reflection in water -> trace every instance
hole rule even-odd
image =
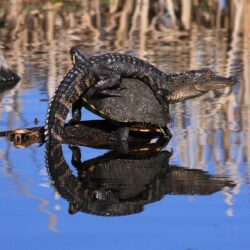
[[[102,156],[87,161],[81,162],[81,155],[80,148],[75,146],[71,146],[72,154],[72,163],[78,172],[75,177],[64,159],[61,144],[50,146],[50,148],[46,153],[48,171],[53,182],[54,186],[61,196],[69,202],[69,213],[73,214],[79,211],[99,215],[112,216],[133,214],[141,212],[145,204],[148,204],[162,199],[164,195],[168,194],[175,195],[187,194],[192,195],[209,195],[221,190],[225,187],[234,187],[233,182],[225,178],[211,175],[204,171],[196,169],[190,169],[169,165],[169,159],[172,154],[166,151],[161,151],[156,148],[149,151],[133,151],[126,154],[112,151]]]

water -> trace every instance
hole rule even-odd
[[[201,97],[170,106],[173,122],[170,128],[173,137],[164,150],[173,151],[173,155],[169,159],[169,168],[165,160],[150,163],[141,161],[142,170],[131,163],[130,167],[119,170],[120,163],[113,159],[112,164],[117,165],[117,170],[123,178],[123,186],[117,184],[117,177],[112,176],[109,185],[119,185],[123,193],[133,194],[142,189],[144,195],[156,192],[154,188],[157,183],[162,187],[159,201],[143,203],[144,208],[142,212],[131,215],[110,217],[81,212],[71,215],[68,212],[69,203],[52,187],[45,165],[43,145],[33,144],[27,148],[16,148],[4,137],[0,137],[0,196],[1,242],[0,249],[6,250],[19,249],[53,249],[57,247],[61,249],[195,249],[249,249],[250,200],[249,193],[250,166],[249,162],[250,152],[249,122],[250,118],[249,92],[250,80],[249,68],[250,62],[249,34],[245,25],[240,34],[236,19],[242,9],[237,9],[231,34],[225,27],[217,29],[205,26],[198,27],[194,22],[190,31],[169,28],[159,20],[157,27],[150,18],[148,26],[142,11],[140,17],[144,20],[139,29],[124,21],[113,24],[107,16],[107,4],[82,7],[77,10],[63,9],[58,5],[54,10],[41,11],[39,20],[34,8],[32,15],[26,7],[19,20],[29,19],[24,29],[11,30],[12,39],[8,36],[6,26],[2,26],[0,46],[8,62],[22,78],[21,82],[14,88],[0,96],[0,131],[36,126],[33,120],[38,119],[38,126],[43,126],[49,99],[52,95],[56,85],[71,66],[68,50],[72,46],[78,46],[88,56],[109,51],[125,52],[140,57],[153,63],[166,72],[174,72],[207,67],[224,76],[235,75],[240,79],[240,83],[231,89],[209,93]],[[81,147],[82,161],[93,159],[108,152],[108,150]],[[74,175],[78,172],[71,164],[71,152],[65,144],[63,150],[64,156]],[[179,166],[179,171],[187,171],[186,177],[179,180],[171,176],[174,165]],[[225,181],[224,185],[206,194],[217,180]],[[96,171],[106,170],[100,162],[93,175],[88,171],[93,186]],[[84,110],[84,119],[89,120],[97,118],[91,113]],[[117,14],[119,19],[130,7],[128,3],[123,7],[124,12]],[[133,171],[132,184],[125,178]],[[12,11],[20,11],[22,7],[12,5]],[[200,170],[199,175],[192,177],[195,170]],[[195,187],[195,183],[200,183],[203,188]],[[64,23],[60,13],[64,13],[65,17]],[[189,194],[182,194],[189,189]],[[90,14],[92,22],[88,22]],[[206,185],[207,178],[211,181]],[[94,11],[90,13],[87,7]],[[214,179],[214,175],[221,177]]]

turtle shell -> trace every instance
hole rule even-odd
[[[85,107],[98,115],[106,119],[121,123],[146,124],[159,127],[160,126],[166,126],[169,119],[168,114],[164,110],[155,97],[153,93],[149,87],[144,83],[140,80],[127,78],[123,78],[119,87],[113,90],[112,89],[112,93],[121,95],[120,97],[114,96],[100,96],[91,97],[88,91],[83,98]]]

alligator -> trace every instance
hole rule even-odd
[[[61,196],[69,202],[69,213],[74,214],[79,211],[103,216],[117,216],[133,214],[142,212],[144,205],[160,200],[167,194],[209,195],[219,191],[226,186],[231,188],[235,186],[233,182],[225,177],[215,178],[217,177],[199,169],[189,169],[169,164],[169,159],[173,153],[171,152],[158,150],[154,148],[147,152],[139,151],[132,151],[126,154],[122,154],[114,151],[109,152],[96,158],[81,162],[81,152],[79,147],[69,147],[72,151],[72,165],[77,169],[77,177],[73,174],[69,166],[64,159],[60,144],[52,146],[51,151],[46,153],[54,156],[54,162],[48,165],[47,168],[54,186]]]
[[[200,96],[208,92],[208,91],[220,89],[227,87],[231,87],[239,81],[234,77],[224,77],[216,75],[214,72],[208,69],[204,68],[205,69],[195,70],[171,74],[165,74],[167,84],[162,83],[161,90],[167,94],[164,97],[168,102],[173,104],[187,100],[196,97]],[[70,55],[73,65],[81,64],[85,63],[88,59],[78,50],[75,48],[70,49]],[[81,107],[73,106],[72,111],[74,117],[80,116],[79,112],[80,112]],[[120,95],[116,93],[110,92],[108,96],[115,97]],[[85,97],[83,102],[88,102]],[[75,110],[77,112],[74,114]],[[140,94],[140,91],[137,92]]]
[[[168,100],[172,102],[178,101],[200,95],[212,89],[222,88],[227,86],[231,86],[237,82],[235,78],[231,77],[227,78],[215,75],[212,71],[206,69],[200,70],[195,70],[178,74],[166,74],[161,71],[152,65],[142,60],[132,56],[117,53],[106,54],[99,56],[93,56],[87,60],[76,48],[71,48],[70,53],[73,63],[73,67],[63,79],[56,90],[50,104],[46,120],[46,143],[61,142],[61,135],[65,120],[71,106],[73,111],[73,120],[80,120],[80,110],[82,106],[81,97],[89,91],[91,96],[98,94],[114,97],[121,97],[121,95],[112,93],[112,89],[119,87],[122,78],[131,78],[140,80],[150,88],[158,101],[162,106],[167,115],[167,119],[166,124],[170,119],[168,105]],[[165,126],[161,128],[166,135],[170,136],[169,129]]]
[[[129,132],[133,130],[140,131],[153,131],[163,133],[165,132],[160,129],[167,126],[167,115],[162,107],[156,99],[152,92],[147,85],[136,79],[122,78],[121,82],[119,87],[115,89],[107,96],[100,95],[96,96],[92,96],[92,91],[91,89],[79,100],[73,105],[71,122],[79,122],[81,118],[81,108],[83,106],[101,117],[119,125],[119,127],[113,136],[113,140],[121,140],[126,141],[128,137]],[[164,97],[170,103],[175,103],[196,97],[204,94],[211,90],[223,88],[232,85],[235,81],[231,78],[220,77],[208,69],[202,69],[168,75],[168,83],[171,89],[168,95]],[[77,50],[75,49],[71,51],[71,58],[73,65],[80,63],[84,63],[88,60]]]
[[[6,90],[13,87],[20,79],[20,78],[10,67],[7,63],[3,55],[0,50],[0,91]]]

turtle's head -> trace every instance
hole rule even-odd
[[[77,48],[73,47],[70,50],[69,55],[70,53],[71,60],[73,65],[75,66],[81,63],[85,63],[87,59],[85,58]]]
[[[198,91],[205,92],[212,90],[221,89],[226,87],[230,87],[238,83],[238,80],[234,77],[224,77],[216,75],[213,71],[211,71],[208,69],[204,69],[195,71],[193,82],[195,87]]]

